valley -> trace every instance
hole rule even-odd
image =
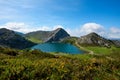
[[[1,29],[0,32],[0,80],[119,80],[120,78],[120,46],[120,42],[116,40],[109,40],[95,33],[91,33],[87,35],[85,35],[81,37],[72,37],[64,30],[60,28],[57,29],[52,31],[38,31],[29,33],[24,36],[19,35],[13,31],[6,29]],[[36,50],[38,49],[32,49],[30,48],[39,44],[47,44],[47,47],[45,45],[45,48],[52,49],[54,46],[54,49],[62,49],[63,51],[68,50],[72,50],[71,45],[83,51],[85,52],[83,53],[71,54],[67,54],[60,51],[53,51],[45,52],[47,51],[42,51],[42,49]],[[66,43],[69,48],[65,49]],[[44,46],[40,47],[44,48]]]

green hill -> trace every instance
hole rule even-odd
[[[20,35],[19,35],[15,32],[14,31],[3,28],[1,29],[0,30],[0,46],[9,47],[19,49],[23,49],[28,48],[34,45],[36,44],[34,43],[30,41],[29,41]]]
[[[31,41],[36,43],[47,42],[57,42],[64,38],[71,36],[64,30],[65,29],[59,28],[58,29],[51,31],[39,31],[27,33],[25,36],[28,40],[32,40]]]

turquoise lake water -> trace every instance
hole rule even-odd
[[[32,47],[32,49],[38,49],[44,52],[59,52],[73,54],[81,54],[84,52],[75,46],[70,44],[62,43],[41,43],[43,44],[39,44]]]

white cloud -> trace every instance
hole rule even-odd
[[[103,26],[99,24],[95,23],[87,23],[79,27],[71,29],[67,29],[69,33],[73,36],[78,36],[78,37],[88,34],[92,32],[95,32],[99,34],[100,35],[105,35],[105,31]]]
[[[65,28],[61,25],[57,25],[52,27],[48,26],[41,26],[35,29],[38,30],[49,31],[54,30],[58,28]]]
[[[51,28],[47,26],[43,26],[38,28],[36,29],[39,30],[47,31],[51,30]]]
[[[109,38],[120,38],[120,28],[112,27],[110,29],[110,33],[108,34],[109,36]]]
[[[80,27],[72,29],[65,29],[73,36],[77,36],[78,37],[88,34],[92,32],[95,32],[100,35],[107,38],[120,38],[120,28],[112,27],[106,30],[104,26],[101,25],[96,23],[87,23],[85,24]]]
[[[0,26],[0,28],[5,28],[16,31],[26,33],[39,30],[43,30],[47,31],[52,30],[52,28],[47,26],[36,27],[26,24],[22,22],[9,22],[5,24]]]
[[[75,28],[73,29],[67,28],[65,29],[71,36],[75,36],[80,37],[81,36],[80,33],[80,28]]]
[[[80,30],[80,33],[87,34],[92,33],[90,32],[95,32],[102,35],[104,33],[104,29],[102,25],[95,23],[87,23],[83,25]]]
[[[26,24],[22,22],[8,22],[8,23],[1,25],[0,24],[0,28],[5,28],[16,31],[26,33],[39,30],[48,31],[54,30],[58,28],[62,28],[66,30],[71,36],[75,36],[79,37],[90,33],[93,32],[95,32],[102,36],[109,38],[120,38],[120,28],[112,27],[110,29],[106,30],[105,31],[104,26],[101,25],[96,23],[87,23],[81,26],[82,27],[72,28],[74,29],[70,28],[66,28],[61,25],[51,26],[53,27],[48,26],[44,26],[34,27],[28,24]]]
[[[39,30],[48,31],[54,30],[58,28],[63,28],[63,26],[59,25],[54,26],[52,27],[46,26],[34,27],[30,25],[26,24],[22,22],[8,22],[8,23],[1,25],[0,28],[5,28],[16,31],[26,33]]]
[[[53,31],[54,30],[58,28],[65,28],[61,25],[57,25],[53,27]]]
[[[111,26],[110,31],[113,33],[120,33],[120,28],[112,27]]]
[[[12,30],[21,32],[25,33],[29,32],[34,30],[29,27],[31,26],[24,24],[26,23],[21,22],[17,23],[19,22],[9,22],[5,24],[0,26],[0,28],[6,28]]]
[[[14,30],[15,28],[15,30],[20,29],[24,27],[25,26],[27,26],[23,23],[19,23],[13,22],[8,22],[10,23],[6,23],[5,26],[6,28],[13,29]]]

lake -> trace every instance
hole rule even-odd
[[[70,44],[64,43],[41,43],[43,44],[39,44],[32,47],[32,49],[38,49],[44,52],[59,52],[73,54],[80,54],[84,52],[75,46]]]

